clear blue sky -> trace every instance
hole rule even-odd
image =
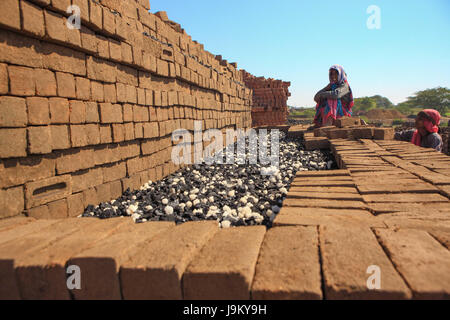
[[[257,76],[271,77],[291,82],[289,105],[298,106],[314,106],[313,95],[328,83],[328,68],[334,64],[342,64],[347,73],[355,97],[379,94],[387,97],[394,103],[402,102],[416,91],[439,86],[450,87],[450,0],[364,0],[320,1],[288,0],[271,1],[263,0],[150,0],[151,12],[167,11],[169,19],[179,23],[193,39],[203,44],[207,50],[214,54],[220,54],[230,62],[238,62],[238,69],[244,69]],[[370,16],[366,11],[370,5],[379,6],[381,13],[381,29],[368,29],[366,23]]]

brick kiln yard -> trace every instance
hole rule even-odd
[[[151,14],[148,0],[2,0],[4,14],[0,16],[0,234],[0,299],[408,299],[415,298],[450,299],[450,159],[445,155],[407,143],[392,140],[393,130],[358,125],[358,119],[348,118],[338,122],[338,126],[307,131],[304,126],[276,126],[285,123],[289,82],[255,77],[207,51],[163,12]],[[260,225],[227,228],[227,223],[219,229],[217,221],[191,221],[177,225],[174,221],[149,221],[137,224],[130,218],[97,219],[75,217],[83,213],[88,204],[101,204],[116,199],[127,189],[137,190],[149,180],[159,181],[183,168],[171,162],[171,133],[177,128],[193,129],[194,120],[202,121],[203,129],[242,129],[265,126],[283,129],[289,137],[304,142],[305,153],[325,162],[318,149],[331,150],[339,168],[335,170],[295,171],[287,178],[289,190],[278,215],[270,215],[270,228]],[[81,30],[66,28],[67,8],[72,3],[81,8]],[[81,271],[81,289],[68,290],[66,267],[77,265]],[[381,288],[369,290],[367,283],[372,265],[381,271]],[[317,161],[314,169],[325,169]],[[296,156],[289,159],[295,166]]]

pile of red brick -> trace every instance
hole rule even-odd
[[[243,78],[246,86],[253,90],[252,117],[252,127],[262,126],[281,125],[286,124],[288,112],[287,101],[289,96],[291,95],[288,89],[291,83],[272,79],[271,78],[267,79],[263,77],[256,77],[243,70],[242,69]]]
[[[0,18],[0,187],[0,218],[26,213],[30,216],[41,218],[60,218],[79,215],[87,204],[95,204],[117,198],[128,187],[136,189],[149,180],[157,180],[179,169],[171,160],[172,143],[171,134],[175,129],[183,128],[192,132],[195,120],[202,121],[203,129],[247,128],[251,126],[251,95],[236,66],[205,50],[202,45],[191,39],[179,25],[169,20],[164,12],[151,14],[149,0],[73,0],[3,0]],[[81,29],[69,29],[66,24],[70,15],[66,11],[72,3],[81,9]]]

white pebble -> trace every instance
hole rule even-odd
[[[231,222],[227,220],[225,220],[221,222],[221,227],[224,228],[229,228],[231,226]]]
[[[169,206],[166,206],[164,210],[167,215],[172,215],[174,211],[173,207]]]

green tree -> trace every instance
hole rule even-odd
[[[413,107],[418,107],[424,109],[430,108],[439,111],[441,115],[445,115],[448,109],[450,111],[450,89],[442,87],[438,87],[436,88],[423,90],[423,91],[416,92],[414,96],[408,97],[407,104]]]

